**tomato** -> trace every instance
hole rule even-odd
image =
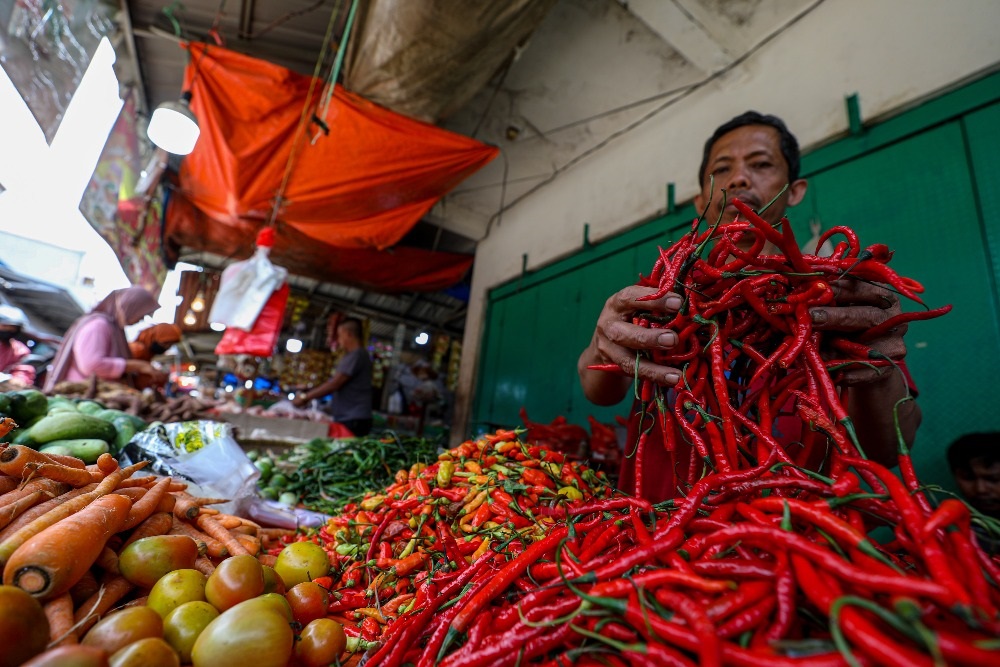
[[[254,599],[260,602],[270,603],[276,611],[280,612],[290,624],[294,619],[292,608],[287,599],[282,595],[275,593],[266,593]]]
[[[274,568],[288,589],[299,583],[328,575],[330,568],[330,563],[326,552],[320,545],[307,541],[292,543],[283,548],[277,558]]]
[[[185,535],[158,535],[140,539],[125,547],[119,556],[119,568],[122,576],[130,582],[144,589],[150,589],[164,574],[179,569],[192,569],[198,555],[196,541]]]
[[[283,595],[287,590],[282,579],[272,567],[264,565],[262,565],[265,584],[264,593],[275,593]]]
[[[169,644],[160,638],[146,638],[134,642],[112,654],[109,660],[109,667],[180,667],[180,662],[178,655]]]
[[[77,645],[65,645],[46,651],[23,665],[22,667],[108,667],[108,652],[95,647],[76,644]]]
[[[190,601],[180,605],[167,614],[164,620],[163,638],[177,653],[183,663],[189,663],[191,659],[191,652],[195,642],[203,630],[213,620],[219,616],[219,611],[206,601]]]
[[[316,619],[325,617],[330,603],[330,594],[324,589],[313,582],[302,582],[294,586],[285,594],[285,598],[291,607],[294,619],[301,624],[305,625]]]
[[[219,667],[227,665],[243,665],[257,667],[284,667],[292,655],[294,639],[293,631],[287,619],[275,609],[271,601],[252,599],[237,604],[223,613],[206,627],[195,642],[192,652],[192,663],[194,667]]]
[[[156,611],[144,606],[135,606],[116,611],[104,617],[93,626],[82,639],[81,644],[100,648],[111,654],[140,639],[151,637],[162,638],[163,628],[162,619]]]
[[[23,590],[14,586],[0,585],[0,651],[0,667],[12,667],[18,665],[39,654],[44,650],[49,640],[49,625],[40,602]]]
[[[295,645],[295,654],[297,658],[304,667],[324,667],[336,662],[346,649],[346,636],[340,623],[328,618],[322,618],[310,621],[300,633],[300,638]]]
[[[155,610],[164,618],[174,609],[182,604],[192,601],[204,601],[207,577],[202,572],[192,569],[178,569],[164,575],[153,585],[147,600],[147,606]]]
[[[258,560],[252,556],[244,554],[230,557],[222,561],[207,579],[205,589],[205,599],[221,612],[226,610],[239,603],[260,595],[264,589],[264,578],[262,566]]]

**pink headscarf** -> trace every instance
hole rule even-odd
[[[160,307],[156,298],[144,288],[134,286],[127,288],[114,290],[87,314],[77,320],[66,333],[46,379],[44,391],[50,393],[56,384],[64,379],[73,359],[73,345],[78,331],[85,324],[97,318],[103,318],[113,325],[114,336],[111,341],[111,357],[130,358],[129,346],[124,332],[124,327],[135,322],[152,313]]]

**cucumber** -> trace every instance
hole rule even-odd
[[[39,448],[40,452],[45,453],[66,454],[76,457],[89,464],[96,462],[99,456],[110,451],[109,444],[103,440],[92,438],[88,439],[65,439],[52,441]]]
[[[112,421],[117,431],[113,449],[116,454],[120,453],[131,440],[137,432],[130,415],[123,414]]]
[[[45,417],[31,427],[31,436],[38,444],[46,444],[55,440],[86,439],[95,438],[110,443],[116,439],[116,430],[113,424],[97,417],[84,414],[67,412],[50,415]]]
[[[95,415],[106,409],[103,405],[95,401],[84,400],[77,403],[77,411],[83,414]]]

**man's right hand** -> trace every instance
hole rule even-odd
[[[673,316],[681,306],[682,298],[673,292],[652,301],[637,301],[642,297],[656,293],[656,288],[629,286],[614,294],[607,300],[598,319],[590,345],[582,353],[578,362],[578,370],[585,395],[592,402],[599,405],[611,405],[620,401],[625,395],[636,373],[637,351],[668,350],[678,344],[677,334],[671,330],[647,328],[631,322],[637,312],[647,312],[664,316]],[[678,369],[653,363],[647,359],[639,359],[638,376],[664,386],[672,386],[680,380],[681,373]],[[620,368],[622,373],[591,370],[586,367],[601,364],[612,364]]]

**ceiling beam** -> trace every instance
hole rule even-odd
[[[707,74],[713,73],[725,68],[733,62],[735,58],[723,45],[707,32],[703,25],[678,2],[671,0],[629,0],[627,7],[633,14],[679,53],[690,63]]]

